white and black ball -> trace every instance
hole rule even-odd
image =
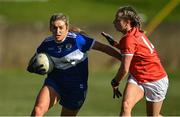
[[[35,56],[36,61],[36,65],[38,66],[43,65],[41,69],[45,69],[45,73],[47,74],[51,72],[52,72],[52,71],[54,67],[54,63],[50,57],[47,53],[40,53],[36,54],[36,58]]]

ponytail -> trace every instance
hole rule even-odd
[[[88,34],[84,31],[77,27],[70,27],[69,30],[69,32],[82,33],[80,34],[86,35]]]

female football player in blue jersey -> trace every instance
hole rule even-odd
[[[47,37],[41,44],[37,49],[37,53],[47,53],[53,61],[55,65],[54,70],[48,74],[42,87],[37,97],[35,105],[31,115],[34,116],[41,116],[45,114],[52,106],[58,102],[62,105],[61,116],[76,116],[79,110],[83,104],[85,100],[87,91],[88,71],[88,61],[87,52],[91,49],[97,50],[105,53],[118,59],[120,59],[120,53],[115,50],[109,46],[101,43],[91,38],[86,35],[81,31],[69,29],[69,24],[68,17],[61,13],[59,14],[54,14],[50,19],[50,31],[52,32],[52,36]],[[39,66],[35,66],[35,60],[32,60],[29,64],[27,68],[28,71],[33,73],[44,74],[44,70]]]

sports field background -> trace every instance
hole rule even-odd
[[[25,71],[26,66],[28,61],[43,38],[50,34],[48,29],[49,17],[56,12],[63,12],[69,16],[71,25],[79,27],[86,31],[90,36],[96,38],[99,42],[107,43],[100,34],[100,32],[104,31],[112,34],[117,40],[122,35],[115,31],[112,24],[116,10],[123,5],[130,5],[135,7],[144,19],[144,23],[143,27],[144,29],[153,18],[170,0],[145,0],[147,1],[139,0],[35,0],[0,0],[0,116],[13,116],[28,115],[30,114],[34,104],[36,96],[43,83],[44,77],[39,75],[31,74]],[[170,79],[170,84],[166,100],[161,111],[163,115],[180,115],[179,106],[180,108],[180,101],[179,103],[180,95],[178,89],[180,89],[180,54],[178,50],[180,49],[180,32],[180,14],[179,16],[180,9],[179,4],[157,27],[149,37],[151,41],[157,49],[163,64],[168,72]],[[89,89],[86,101],[79,113],[79,115],[90,116],[114,116],[119,114],[121,99],[112,99],[112,92],[110,82],[119,67],[120,63],[116,62],[112,64],[112,58],[99,52],[93,51],[89,52],[89,68],[90,73],[89,80]],[[141,101],[135,108],[133,111],[133,115],[145,115],[145,102]],[[59,115],[61,107],[57,104],[53,109],[49,111],[46,115]],[[120,85],[120,90],[123,91],[126,78]]]

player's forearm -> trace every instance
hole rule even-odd
[[[125,78],[129,71],[127,69],[126,70],[122,64],[121,65],[115,77],[116,81],[119,82],[123,79]]]
[[[108,46],[107,45],[105,53],[115,58],[116,58],[121,61],[122,56],[121,55],[121,54],[114,49]]]
[[[109,46],[101,43],[97,41],[96,40],[92,48],[96,50],[100,51],[109,55],[118,59],[119,60],[121,60],[121,54],[117,51]]]

